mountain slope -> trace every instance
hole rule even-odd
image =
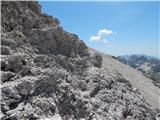
[[[146,119],[152,120],[159,119],[160,114],[157,106],[158,102],[157,98],[159,94],[158,92],[154,94],[154,90],[158,90],[149,83],[143,84],[139,79],[146,79],[145,77],[133,69],[122,64],[111,57],[94,51],[90,49],[75,35],[67,32],[62,29],[58,20],[46,14],[42,14],[38,2],[30,1],[18,1],[20,2],[12,1],[2,1],[2,14],[1,53],[1,120],[22,120],[26,119],[31,120],[41,120],[45,119],[56,120],[122,120],[128,120],[135,119],[139,120]],[[150,86],[151,94],[145,91],[146,85]],[[133,81],[138,81],[141,85],[139,86]],[[132,87],[132,85],[138,88],[139,90]]]
[[[124,56],[121,56],[117,57],[118,60],[125,64],[127,64],[136,69],[140,71],[148,78],[152,79],[154,84],[158,87],[160,88],[160,60],[158,58],[154,58],[149,56],[143,55],[128,55]]]
[[[134,69],[133,69],[130,67],[119,62],[110,56],[99,52],[102,56],[103,58],[102,67],[109,72],[113,74],[114,72],[114,74],[118,74],[122,75],[125,79],[129,81],[133,87],[137,88],[143,96],[144,98],[145,96],[145,100],[153,106],[159,108],[160,108],[160,90],[156,87],[154,85],[151,80],[145,77],[138,71]]]

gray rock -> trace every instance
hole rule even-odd
[[[10,48],[5,46],[1,46],[1,54],[4,55],[9,55],[11,51],[11,49]]]
[[[30,68],[27,66],[23,66],[21,72],[20,70],[20,74],[23,76],[30,75],[32,74]]]
[[[99,67],[100,68],[102,64],[102,56],[96,53],[91,56],[93,60],[92,61],[94,66]]]
[[[157,113],[156,116],[156,120],[159,120],[160,118],[160,113]]]
[[[3,38],[3,34],[1,40],[1,45],[7,46],[12,47],[10,48],[16,47],[17,43],[12,39],[8,39],[4,37]]]
[[[87,82],[86,84],[85,80],[81,80],[79,83],[79,86],[82,91],[85,91],[87,88]]]
[[[33,93],[34,91],[34,87],[32,83],[30,82],[32,81],[28,81],[26,80],[28,79],[24,80],[19,84],[18,84],[17,88],[20,94],[26,96],[27,96]],[[23,79],[25,79],[24,77]]]
[[[40,98],[33,101],[33,104],[41,109],[41,114],[47,114],[51,116],[53,116],[53,115],[55,112],[56,108],[56,104],[54,103],[54,99],[52,98],[47,98],[43,97],[45,98]]]
[[[8,57],[8,64],[6,69],[12,72],[18,73],[16,72],[19,72],[22,68],[24,64],[25,66],[25,62],[23,61],[25,61],[23,57],[24,56],[18,55],[12,55]]]
[[[5,71],[7,72],[1,72],[1,79],[3,83],[6,82],[13,81],[11,80],[16,80],[17,78],[16,79],[16,74],[13,73],[9,71]]]

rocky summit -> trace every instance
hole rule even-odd
[[[43,13],[41,13],[41,6],[36,1],[2,1],[1,4],[1,78],[1,111],[0,115],[2,120],[159,120],[160,116],[159,109],[159,104],[158,100],[159,96],[159,89],[154,86],[150,81],[137,71],[117,61],[114,57],[100,53],[92,49],[87,47],[83,41],[79,39],[77,35],[67,32],[61,27],[58,19]],[[148,82],[143,83],[144,78],[148,80]]]

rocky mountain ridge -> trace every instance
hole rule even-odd
[[[113,57],[105,57],[87,47],[82,40],[81,40],[74,34],[69,33],[63,30],[59,23],[58,19],[52,17],[41,13],[41,6],[36,1],[1,1],[2,16],[1,19],[2,24],[1,43],[1,120],[43,120],[47,119],[54,120],[130,120],[140,120],[144,119],[153,120],[158,120],[160,116],[159,110],[153,105],[157,104],[157,99],[155,98],[155,102],[148,100],[146,103],[145,98],[140,93],[138,89],[134,88],[128,79],[130,75],[126,75],[120,72],[116,67],[120,63],[115,63]],[[136,75],[140,75],[135,72],[132,72]],[[110,69],[112,65],[115,66],[111,69]],[[111,64],[107,64],[109,60]],[[147,102],[150,102],[150,106]]]

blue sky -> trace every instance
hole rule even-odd
[[[160,47],[159,38],[159,11],[160,3],[156,2],[98,2],[66,2],[40,1],[42,8],[42,12],[53,16],[59,19],[61,23],[60,24],[64,30],[77,34],[81,40],[83,40],[88,46],[96,49],[105,53],[111,54],[116,56],[120,55],[131,54],[144,54],[158,57],[159,53],[159,45]]]

